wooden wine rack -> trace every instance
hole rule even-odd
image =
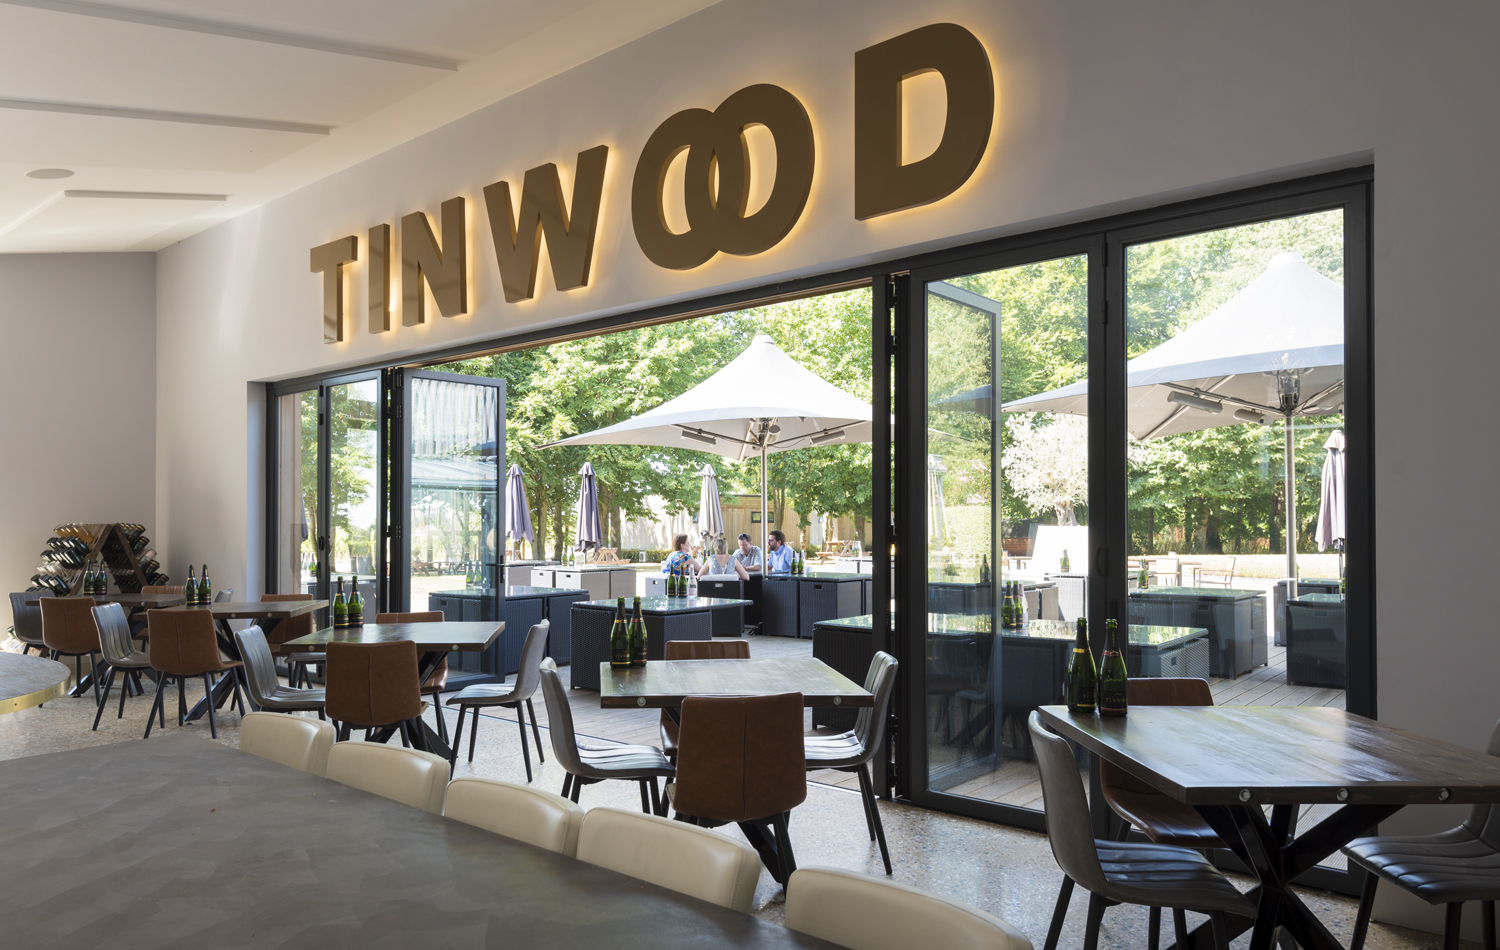
[[[125,532],[119,523],[79,525],[93,537],[88,550],[82,557],[82,567],[56,566],[54,574],[67,584],[69,596],[81,593],[84,574],[95,558],[100,559],[111,575],[112,589],[124,593],[138,593],[149,582]]]

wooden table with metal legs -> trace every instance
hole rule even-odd
[[[1500,759],[1336,709],[1316,707],[1133,707],[1125,718],[1074,717],[1061,705],[1040,708],[1043,721],[1053,730],[1181,802],[1195,807],[1260,882],[1248,895],[1259,907],[1254,921],[1230,917],[1231,938],[1253,927],[1249,950],[1270,950],[1282,928],[1307,950],[1340,950],[1340,944],[1291,888],[1296,879],[1355,838],[1409,804],[1466,804],[1500,802]],[[1295,825],[1300,805],[1337,805],[1332,813],[1301,833]],[[1214,946],[1206,923],[1189,938],[1191,947]]]

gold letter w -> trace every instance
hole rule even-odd
[[[514,214],[509,183],[502,180],[483,189],[506,302],[513,302],[534,297],[541,238],[544,232],[556,287],[559,291],[587,285],[601,200],[608,147],[601,145],[577,155],[571,218],[564,199],[556,164],[550,163],[527,170],[524,177],[519,216]]]

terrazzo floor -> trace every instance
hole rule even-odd
[[[891,851],[896,881],[960,899],[1002,917],[1030,936],[1039,950],[1045,937],[1061,878],[1044,835],[884,801],[879,806]],[[116,702],[112,701],[98,732],[90,731],[95,708],[92,696],[59,699],[40,707],[0,716],[0,760],[141,738],[152,694],[149,684],[147,695],[126,700],[124,719],[115,719]],[[794,812],[791,830],[797,861],[804,866],[831,866],[879,875],[883,872],[878,847],[868,840],[859,797],[851,790],[810,782],[807,801]],[[480,726],[475,762],[460,761],[455,773],[524,782],[525,774],[514,717],[485,716]],[[1144,948],[1147,944],[1147,910],[1119,905],[1106,912],[1100,948]],[[1341,942],[1348,940],[1356,908],[1353,900],[1317,891],[1302,891],[1302,897]],[[1365,946],[1373,950],[1422,950],[1440,947],[1439,937],[1374,923]],[[603,805],[639,809],[638,785],[625,782],[608,782],[584,788],[580,803],[586,808]],[[784,914],[778,887],[763,869],[756,897],[756,916],[779,922]],[[1074,895],[1060,947],[1082,947],[1087,897],[1080,889]],[[538,785],[560,791],[564,776],[548,748],[546,763],[533,763]],[[237,746],[239,716],[226,710],[219,715],[219,742]],[[204,720],[181,728],[207,737],[210,725]],[[174,730],[175,689],[169,694],[167,731]],[[1235,949],[1248,946],[1248,935],[1234,942]],[[739,836],[738,828],[725,826],[723,833]],[[189,688],[189,703],[202,692]],[[1203,920],[1190,913],[1190,927]],[[1249,880],[1236,881],[1247,889]]]

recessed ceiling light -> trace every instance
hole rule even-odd
[[[72,170],[57,168],[42,168],[27,173],[27,177],[35,179],[61,179],[71,177],[75,174]]]

